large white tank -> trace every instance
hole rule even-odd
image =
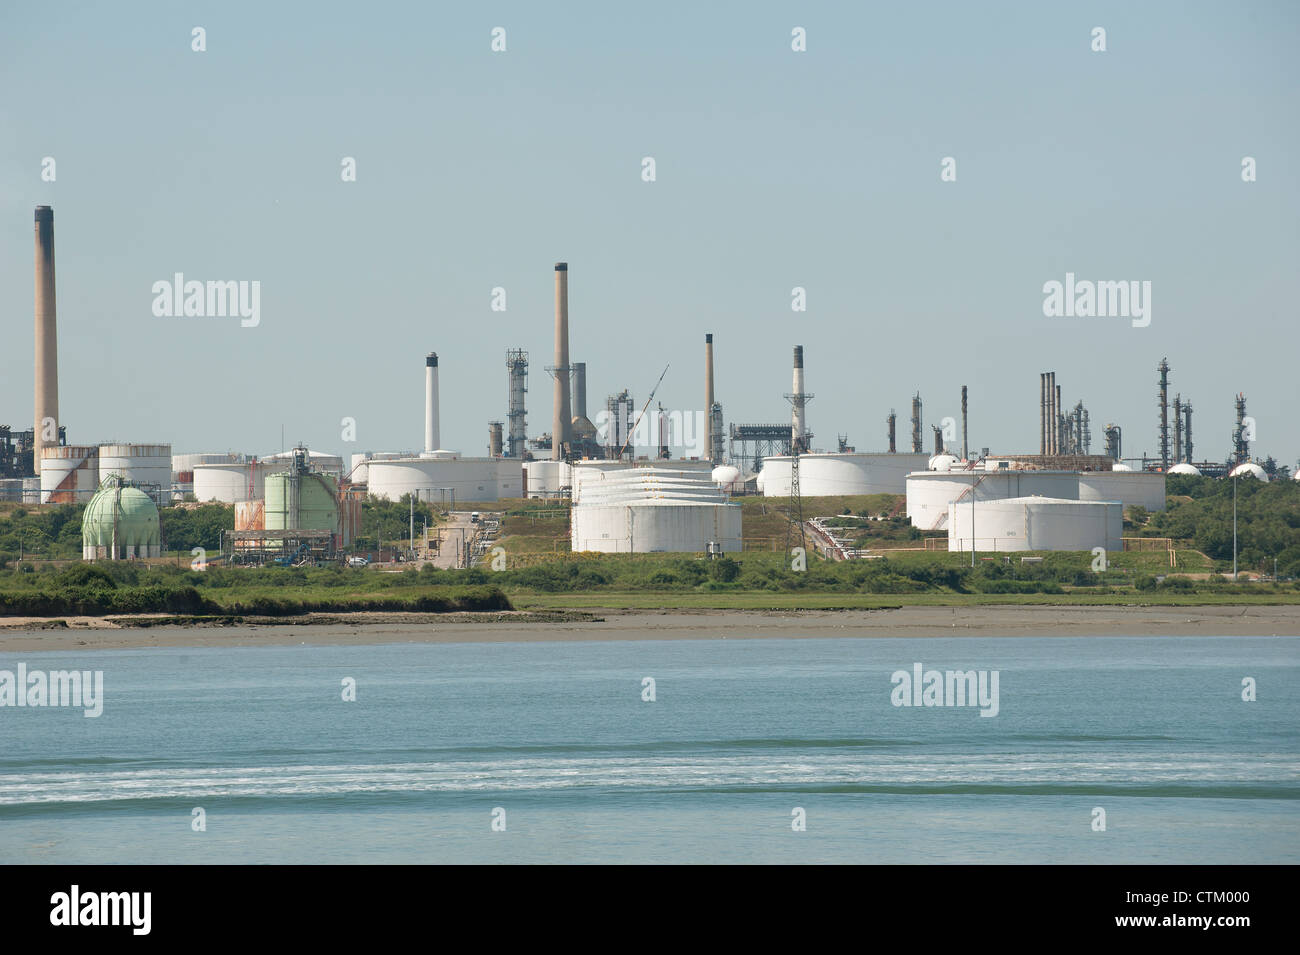
[[[526,476],[526,495],[530,498],[556,498],[561,496],[562,489],[571,487],[572,483],[571,465],[562,461],[548,460],[527,460],[523,465]]]
[[[386,460],[371,459],[368,468],[368,490],[372,496],[396,501],[408,494],[414,494],[418,500],[434,502],[449,506],[463,502],[487,502],[500,500],[502,488],[499,473],[502,469],[502,458],[462,458],[452,452],[435,452],[435,455]],[[513,484],[509,496],[520,497],[518,484]]]
[[[99,489],[99,448],[91,446],[62,446],[46,445],[41,449],[40,496],[41,503],[88,503]]]
[[[912,472],[927,469],[931,455],[906,453],[830,453],[799,455],[801,497],[887,493],[900,494],[905,492],[907,475]],[[763,458],[761,493],[766,496],[788,497],[790,493],[790,456],[774,456]]]
[[[1044,471],[1007,469],[995,471],[951,471],[943,472],[921,471],[906,475],[906,511],[912,525],[923,530],[942,530],[948,526],[949,505],[955,502],[968,505],[973,493],[974,501],[998,500],[1035,495],[1060,499],[1077,499],[1079,494],[1078,473],[1071,471]]]
[[[194,467],[193,493],[198,502],[214,501],[228,503],[262,499],[265,495],[264,478],[266,474],[289,469],[289,462],[281,460],[273,462],[255,462],[220,464],[199,464]]]
[[[572,497],[575,502],[580,499],[586,488],[598,487],[616,475],[634,471],[654,470],[662,473],[675,472],[690,472],[696,475],[710,474],[712,469],[710,462],[703,460],[676,460],[657,459],[640,461],[586,460],[574,462],[570,473],[572,484]]]
[[[170,444],[111,444],[99,446],[99,475],[101,481],[111,475],[119,475],[124,481],[139,485],[156,485],[165,492],[170,490],[172,483],[172,450]]]
[[[1141,506],[1152,512],[1164,510],[1166,506],[1165,497],[1166,474],[1159,472],[1135,471],[1085,471],[1078,474],[1078,499],[1085,501],[1118,501],[1125,506]]]
[[[571,546],[574,552],[591,551],[625,553],[680,552],[697,553],[706,552],[712,542],[723,552],[739,552],[742,548],[740,505],[728,503],[727,494],[714,484],[708,471],[661,468],[657,467],[605,472],[602,480],[587,484],[572,509]]]
[[[1253,477],[1263,482],[1269,482],[1268,474],[1259,465],[1252,462],[1245,462],[1234,467],[1230,473],[1230,477]]]
[[[973,536],[978,552],[1041,551],[1090,551],[1098,546],[1110,551],[1122,550],[1123,510],[1120,502],[1084,501],[1038,497],[1020,497],[997,500],[977,500],[973,506],[963,503],[950,504],[948,521],[949,551],[969,552]]]

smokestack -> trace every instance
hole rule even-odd
[[[705,407],[706,419],[711,416],[713,404],[715,403],[713,351],[713,337],[712,333],[706,333],[705,340]]]
[[[33,474],[40,475],[42,450],[46,445],[45,434],[51,435],[50,446],[58,445],[58,418],[57,341],[53,212],[50,206],[37,206],[35,210],[35,367],[34,371],[35,389],[34,414]]]
[[[888,430],[888,447],[889,453],[896,453],[896,412],[892,408],[887,418]]]
[[[436,353],[429,353],[426,358],[425,393],[425,451],[430,453],[440,449],[440,437],[438,395],[438,358]]]
[[[1054,440],[1055,453],[1059,455],[1063,452],[1062,432],[1064,423],[1063,418],[1061,398],[1061,386],[1055,384],[1055,376],[1053,372],[1054,394],[1054,410],[1055,414],[1054,419],[1056,428],[1056,432]]]
[[[573,367],[573,408],[574,418],[586,419],[586,387],[585,362],[574,362]]]
[[[1047,417],[1046,394],[1046,374],[1040,372],[1040,455],[1047,455]]]
[[[963,384],[961,393],[962,431],[962,460],[969,460],[968,435],[967,394],[967,386]]]
[[[806,427],[805,416],[804,370],[803,353],[803,346],[795,345],[793,351],[792,406],[792,439],[796,448],[801,452],[806,451],[805,442]]]
[[[566,262],[555,263],[555,370],[551,460],[563,460],[570,451],[572,443],[572,415],[570,403],[569,374],[568,267]]]
[[[1183,413],[1185,418],[1184,437],[1184,460],[1189,463],[1193,462],[1192,418],[1192,404],[1189,399],[1183,406]]]
[[[503,456],[503,423],[499,421],[493,421],[489,423],[489,443],[488,448],[490,457],[498,458]]]

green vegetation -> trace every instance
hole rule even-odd
[[[495,611],[512,609],[510,603],[498,588],[473,583],[466,577],[451,584],[432,584],[412,570],[402,573],[378,573],[341,567],[253,569],[211,567],[203,573],[172,565],[106,561],[93,564],[75,563],[60,570],[47,566],[38,570],[28,563],[0,572],[0,615],[90,615],[169,612],[196,615],[289,615],[328,611],[403,611],[418,612]]]
[[[566,506],[548,501],[502,502],[507,569],[438,570],[430,566],[390,573],[373,568],[189,568],[189,547],[216,549],[221,529],[233,525],[233,508],[221,505],[163,509],[168,549],[183,555],[172,563],[110,562],[37,567],[27,556],[75,561],[80,553],[80,506],[0,507],[0,615],[37,615],[171,612],[189,614],[294,614],[312,611],[379,610],[433,611],[563,607],[798,608],[866,608],[903,605],[1300,603],[1300,483],[1238,481],[1238,538],[1241,569],[1270,573],[1277,558],[1280,582],[1231,582],[1232,481],[1170,476],[1167,510],[1153,515],[1132,507],[1126,516],[1126,536],[1152,538],[1149,549],[1109,554],[1107,570],[1095,573],[1091,553],[983,554],[972,569],[969,555],[925,550],[904,518],[887,518],[898,506],[898,496],[805,499],[804,514],[853,531],[861,549],[873,552],[873,558],[835,563],[810,556],[806,572],[793,572],[785,555],[785,500],[743,498],[747,550],[715,560],[683,554],[568,554]],[[404,541],[408,532],[408,501],[365,502],[362,528],[377,528],[386,542]],[[417,526],[442,519],[433,507],[416,503]],[[1164,542],[1172,538],[1174,565]]]

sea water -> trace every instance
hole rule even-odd
[[[708,639],[703,639],[122,650],[0,654],[0,671],[103,671],[102,714],[92,718],[75,706],[0,706],[0,860],[10,863],[725,862],[790,863],[1296,863],[1300,857],[1300,638],[1213,637]],[[919,670],[996,672],[997,706],[924,704],[899,684]],[[957,703],[940,691],[930,702]]]

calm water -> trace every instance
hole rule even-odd
[[[0,654],[0,669],[103,670],[105,711],[91,720],[78,709],[0,708],[0,855],[4,862],[1090,862],[1300,862],[1300,640],[1293,638],[963,638],[959,639],[730,640],[133,650],[93,653]],[[894,707],[890,675],[917,662],[927,669],[999,670],[999,714],[985,719],[975,707]],[[1242,678],[1257,680],[1258,703],[1241,701]],[[357,702],[341,700],[344,678],[356,679]],[[643,702],[643,677],[654,677],[656,701]],[[1106,810],[1106,832],[1093,831],[1094,807]],[[190,827],[195,807],[206,811],[206,832]],[[796,806],[806,812],[806,831],[791,830]],[[504,810],[505,832],[491,828],[496,809]]]

